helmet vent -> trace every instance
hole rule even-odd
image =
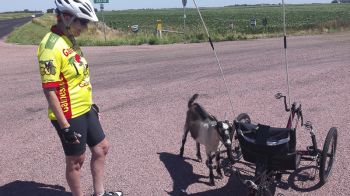
[[[86,4],[83,4],[85,8],[89,10],[91,13],[92,9],[89,4],[85,3]]]
[[[61,4],[62,4],[61,0],[57,0],[58,3]]]
[[[69,4],[71,3],[67,0],[63,0],[68,4]]]
[[[79,6],[80,11],[85,14],[91,17],[90,13],[88,12],[84,9],[80,7]]]

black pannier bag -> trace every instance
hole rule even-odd
[[[276,128],[265,125],[259,124],[258,125],[247,123],[235,122],[237,135],[241,148],[244,160],[253,163],[263,162],[266,163],[268,168],[271,169],[296,170],[298,164],[297,157],[298,157],[295,150],[296,143],[295,140],[295,132],[293,129],[283,128]]]

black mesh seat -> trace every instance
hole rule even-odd
[[[267,163],[269,169],[282,169],[286,170],[291,169],[296,169],[297,165],[297,155],[295,149],[296,144],[295,139],[295,131],[292,129],[271,127],[266,125],[235,122],[236,130],[238,139],[241,147],[244,160],[252,163],[256,163],[262,161]]]
[[[261,124],[256,125],[248,123],[240,123],[240,129],[242,133],[240,134],[247,140],[252,143],[254,143],[259,145],[263,145],[272,146],[283,144],[289,142],[290,139],[289,134],[292,130],[287,128],[276,128],[265,125],[261,125]]]

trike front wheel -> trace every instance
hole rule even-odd
[[[250,116],[246,113],[242,113],[240,114],[236,117],[236,121],[244,123],[251,123],[251,121]]]
[[[319,173],[320,181],[321,184],[325,184],[327,181],[329,176],[331,175],[333,163],[335,160],[336,153],[337,139],[337,129],[333,126],[329,131],[325,140],[325,142],[323,146],[323,151],[321,152],[320,163]]]
[[[236,134],[234,138],[236,142],[235,141],[236,145],[236,147],[235,145],[233,151],[235,155],[234,156],[236,161],[239,161],[241,159],[242,155],[241,149],[239,144],[237,134]],[[242,113],[240,114],[236,117],[235,121],[242,123],[251,123],[251,121],[250,116],[246,113]],[[233,138],[233,134],[232,132],[231,138]]]

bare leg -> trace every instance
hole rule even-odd
[[[90,147],[92,155],[90,164],[93,181],[93,183],[94,191],[96,195],[101,194],[105,191],[104,188],[104,176],[105,162],[105,158],[109,148],[109,142],[105,139],[95,146],[91,148]]]
[[[80,173],[83,163],[85,159],[85,154],[83,154],[79,156],[66,156],[66,176],[67,182],[72,192],[73,196],[83,196],[83,193],[81,189],[80,182]]]

